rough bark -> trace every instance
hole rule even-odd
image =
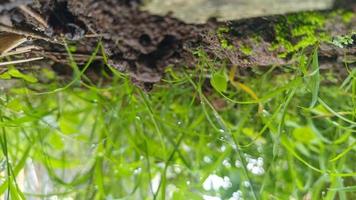
[[[332,7],[334,0],[312,0],[314,1],[306,0],[252,0],[213,0],[147,0],[143,9],[155,14],[165,15],[171,12],[173,16],[188,23],[205,23],[210,18],[214,17],[221,21],[244,19],[248,18],[257,17],[295,12],[315,10],[324,10],[329,9]]]

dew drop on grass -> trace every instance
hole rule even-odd
[[[270,116],[270,114],[267,110],[263,109],[262,114],[265,118],[266,117]]]
[[[225,130],[223,129],[219,129],[220,134],[221,133],[225,133]]]
[[[182,125],[182,122],[180,121],[177,122],[178,125]]]
[[[245,187],[250,187],[251,185],[252,184],[248,181],[244,181],[243,184]]]
[[[97,146],[98,145],[94,143],[92,144],[91,145],[91,149],[95,149]]]
[[[222,152],[225,152],[226,150],[226,146],[224,145],[223,144],[220,148],[221,153]]]
[[[111,193],[110,195],[109,193],[108,197],[107,195],[105,200],[114,200],[114,198]]]
[[[174,172],[178,174],[179,174],[183,171],[182,170],[179,166],[175,166],[174,168]]]
[[[143,168],[138,168],[134,170],[134,175],[137,175],[141,173],[142,169]]]
[[[184,143],[183,142],[182,147],[184,150],[184,151],[189,152],[192,150],[191,147]]]
[[[230,200],[243,200],[243,194],[241,190],[239,190],[235,192],[231,195],[233,196],[228,199]]]
[[[226,176],[222,177],[219,176],[215,174],[212,174],[207,177],[208,178],[204,181],[203,186],[204,190],[209,191],[219,191],[220,187],[221,188],[226,190],[232,187],[232,183],[229,177]]]
[[[257,160],[258,165],[263,166],[264,162],[264,159],[261,157],[260,156]]]
[[[229,160],[225,159],[222,164],[223,164],[223,166],[227,167],[225,168],[230,168],[231,166],[231,164]]]
[[[141,120],[141,117],[140,116],[136,116],[137,121],[138,120]]]
[[[212,161],[211,157],[207,156],[203,156],[205,157],[203,159],[205,163],[211,163]]]

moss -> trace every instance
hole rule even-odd
[[[346,12],[342,14],[342,18],[344,23],[350,23],[355,16],[355,13],[349,11],[347,12]]]
[[[303,13],[293,14],[286,17],[285,16],[285,20],[280,20],[283,21],[276,24],[275,23],[276,41],[272,46],[272,50],[280,49],[281,48],[285,50],[280,55],[280,57],[285,57],[291,53],[296,52],[305,48],[309,46],[314,45],[320,41],[328,40],[329,38],[325,32],[323,32],[323,27],[326,20],[326,16],[322,14],[314,12],[305,12]]]
[[[343,22],[343,23],[348,24],[351,22],[354,17],[356,17],[355,13],[354,13],[351,11],[340,10],[336,10],[332,12],[330,16],[333,17],[341,17]]]
[[[234,46],[225,38],[224,34],[226,34],[230,32],[230,29],[227,27],[220,27],[219,29],[218,27],[217,34],[221,47],[224,49],[233,50],[234,48]]]
[[[347,35],[337,36],[333,38],[332,42],[334,45],[339,47],[342,48],[346,47],[353,44],[355,42],[353,38],[354,36],[355,34],[356,36],[356,31],[353,32]]]
[[[239,48],[242,53],[248,56],[251,55],[252,55],[253,51],[254,50],[246,45],[241,45],[240,48]]]
[[[331,21],[336,18],[342,18],[342,22],[349,24],[355,17],[355,13],[348,11],[341,10],[337,10],[331,13],[309,12],[305,12],[289,15],[275,24],[275,28],[276,38],[270,50],[274,51],[278,49],[284,49],[279,55],[281,57],[286,57],[286,56],[299,51],[309,46],[315,45],[320,42],[329,42],[338,43],[340,47],[350,43],[350,38],[343,37],[339,38],[335,41],[326,31],[324,27],[327,21]]]

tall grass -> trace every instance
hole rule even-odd
[[[23,80],[21,84],[2,92],[0,96],[0,117],[1,173],[0,192],[6,199],[201,199],[208,196],[226,199],[239,195],[246,199],[355,199],[355,177],[355,125],[355,88],[356,82],[354,69],[343,83],[328,83],[327,78],[319,73],[318,53],[316,49],[304,67],[295,66],[287,72],[277,75],[272,69],[257,77],[230,77],[223,64],[210,59],[202,52],[197,53],[200,62],[195,69],[172,70],[168,68],[163,82],[156,85],[153,91],[147,93],[132,84],[129,78],[111,68],[113,75],[111,83],[104,85],[88,81],[85,71],[92,62],[91,58],[81,71],[71,58],[75,74],[72,82],[62,87],[54,76],[51,83],[44,86],[38,83],[29,83]],[[228,186],[216,190],[204,188],[205,182],[212,174],[227,178]],[[209,77],[214,77],[214,73],[220,73],[218,81],[227,82],[211,88]],[[93,56],[102,50],[100,43]]]

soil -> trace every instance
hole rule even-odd
[[[296,62],[288,55],[283,58],[278,55],[285,49],[270,50],[278,37],[274,27],[276,23],[285,20],[285,16],[279,16],[265,17],[219,23],[212,19],[205,24],[198,25],[194,24],[187,24],[170,16],[156,16],[144,11],[139,11],[140,0],[39,0],[27,5],[45,19],[47,26],[43,26],[31,17],[25,14],[15,7],[0,6],[0,13],[10,18],[12,26],[25,28],[42,34],[50,38],[59,38],[64,36],[68,40],[72,41],[77,45],[76,55],[90,55],[100,38],[104,45],[106,53],[109,57],[109,63],[117,69],[129,73],[134,81],[140,83],[155,83],[160,81],[166,67],[170,65],[177,67],[194,67],[198,61],[193,52],[200,48],[212,58],[217,59],[229,65],[236,65],[240,67],[241,73],[247,73],[246,68],[256,67],[279,66]],[[346,48],[338,48],[329,44],[322,44],[320,50],[321,63],[325,65],[325,69],[339,62],[345,54],[356,55],[356,46],[355,42]],[[42,53],[38,52],[56,63],[66,63],[64,45],[39,41],[33,42],[43,48]],[[338,35],[349,33],[356,25],[356,19],[352,19],[350,23],[339,23],[335,20],[326,27],[331,34]],[[225,41],[237,48],[222,48],[221,39],[216,33],[218,28],[223,26],[229,27],[229,31],[221,33]],[[350,0],[348,5],[343,1],[347,8],[356,9],[355,2]],[[247,54],[241,49],[248,44],[253,54]],[[259,37],[257,42],[255,35]]]

